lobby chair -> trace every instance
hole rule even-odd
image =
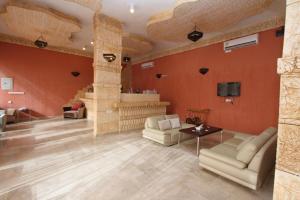
[[[4,113],[6,112],[0,111],[0,132],[4,132],[6,127],[7,119],[7,115]]]
[[[76,102],[71,105],[64,106],[63,109],[64,114],[64,118],[79,119],[85,118],[86,108],[83,102]]]

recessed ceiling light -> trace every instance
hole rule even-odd
[[[132,15],[135,11],[134,4],[130,4],[130,12]]]
[[[94,42],[92,41],[89,43],[92,45],[94,45]]]
[[[84,51],[87,49],[84,47],[81,49]]]

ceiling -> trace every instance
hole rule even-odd
[[[91,52],[92,54],[93,47],[90,43],[93,39],[93,17],[95,10],[98,5],[102,13],[115,18],[119,20],[123,23],[125,32],[141,36],[151,41],[154,46],[150,53],[152,54],[191,44],[191,42],[187,40],[171,42],[150,36],[147,32],[147,25],[150,18],[167,10],[171,10],[176,7],[179,1],[183,2],[196,1],[204,1],[202,0],[101,0],[75,0],[23,0],[24,2],[36,5],[53,9],[72,17],[77,18],[80,24],[80,31],[72,33],[72,43],[68,44],[64,44],[64,47],[79,50],[85,47],[87,52]],[[285,14],[285,0],[269,0],[273,1],[263,10],[256,14],[241,20],[232,24],[225,29],[219,30],[214,30],[204,33],[203,40],[219,35],[223,34],[229,31],[234,31],[251,26],[276,18],[282,18]],[[2,18],[0,18],[0,33],[18,37],[22,37],[22,35],[10,28]],[[4,8],[9,1],[10,0],[0,0],[0,8]],[[134,4],[135,11],[132,15],[129,11],[131,4]],[[144,55],[134,55],[137,56],[146,56]],[[231,3],[234,0],[230,0]]]

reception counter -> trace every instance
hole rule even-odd
[[[166,107],[171,104],[168,102],[160,102],[160,94],[132,94],[122,93],[120,102],[115,104],[114,107],[119,110],[119,131],[125,131],[139,129],[143,129],[145,121],[147,117],[161,115],[166,115]]]
[[[120,96],[120,102],[116,102],[113,106],[115,109],[119,111],[119,132],[138,129],[143,129],[145,121],[147,117],[159,115],[166,115],[166,107],[171,104],[168,102],[160,102],[160,94],[135,94],[121,93]],[[84,98],[80,99],[85,103],[87,110],[87,118],[93,121],[94,119],[93,93],[86,93]]]

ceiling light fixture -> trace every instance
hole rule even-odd
[[[202,38],[203,36],[203,32],[201,32],[197,31],[197,28],[195,24],[195,30],[187,35],[187,38],[192,41],[195,42]]]
[[[135,11],[135,9],[134,4],[130,4],[130,12],[132,15]]]
[[[92,41],[89,43],[92,45],[94,45],[94,42]]]
[[[38,48],[43,48],[47,47],[48,44],[45,39],[44,40],[42,33],[41,36],[38,38],[37,39],[34,43]]]
[[[83,47],[82,50],[85,51],[86,49],[86,47]]]

